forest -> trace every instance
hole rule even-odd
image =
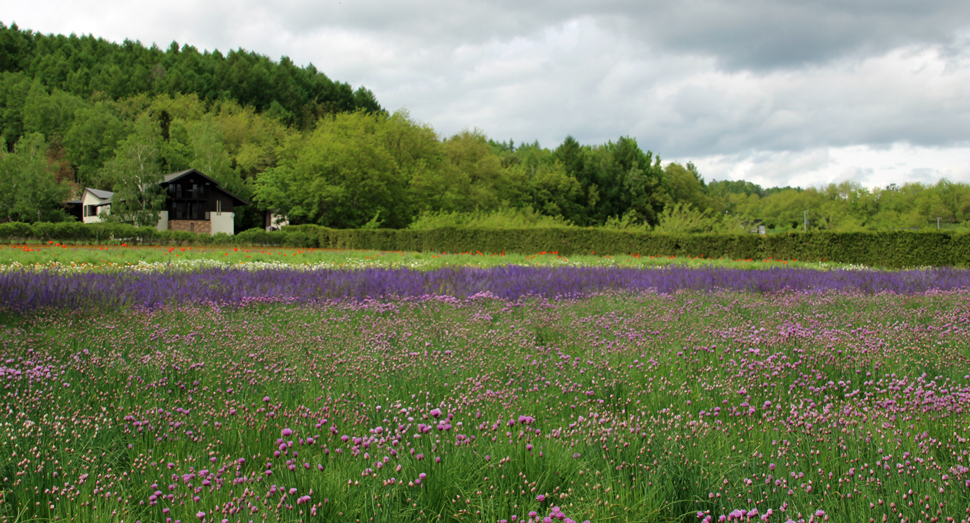
[[[490,227],[597,227],[674,232],[744,232],[762,223],[770,233],[805,229],[841,231],[966,228],[970,218],[970,185],[942,180],[934,184],[908,183],[875,189],[848,182],[816,188],[764,188],[746,181],[707,181],[693,164],[668,163],[627,135],[603,144],[582,144],[570,136],[552,150],[534,142],[495,141],[476,128],[441,137],[431,125],[414,120],[406,110],[386,111],[370,90],[333,80],[311,65],[300,67],[284,56],[278,62],[252,51],[208,52],[174,42],[165,50],[130,40],[117,44],[89,35],[46,35],[0,23],[0,221],[36,222],[70,220],[62,205],[88,187],[115,191],[121,200],[154,212],[157,203],[138,194],[163,174],[195,167],[250,203],[236,217],[236,231],[262,225],[262,213],[270,209],[288,217],[290,224],[314,224],[335,228],[430,228],[447,225]]]

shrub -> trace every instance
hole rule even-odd
[[[558,227],[571,227],[571,223],[561,217],[551,217],[537,213],[531,206],[519,209],[511,208],[500,209],[488,212],[424,212],[408,226],[408,230],[426,230],[450,227],[516,229]]]
[[[9,222],[5,223],[0,223],[0,238],[8,242],[17,241],[22,242],[33,236],[32,227],[28,224],[20,222]]]
[[[246,230],[233,237],[223,234],[212,236],[179,231],[158,231],[151,227],[136,228],[130,225],[115,223],[84,224],[67,222],[26,224],[17,222],[0,223],[0,240],[9,242],[33,239],[45,241],[91,241],[97,243],[112,240],[147,243],[202,244],[226,244],[339,249],[362,249],[388,251],[523,253],[556,252],[565,255],[588,254],[643,254],[667,256],[740,259],[764,259],[812,261],[830,261],[891,268],[905,267],[970,265],[970,233],[939,231],[821,232],[795,232],[774,235],[701,233],[685,234],[600,228],[556,227],[505,228],[499,227],[441,227],[425,229],[331,229],[314,225],[293,225],[278,231],[268,232],[260,228]]]

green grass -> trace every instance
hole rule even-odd
[[[106,246],[60,245],[52,244],[10,245],[0,246],[0,269],[24,266],[39,268],[50,267],[73,267],[79,270],[109,269],[147,264],[156,265],[206,263],[215,262],[232,265],[246,264],[255,265],[268,264],[328,268],[403,267],[424,270],[430,270],[450,266],[490,267],[510,264],[532,266],[610,266],[644,268],[655,268],[667,266],[706,267],[710,266],[755,269],[782,267],[825,269],[861,267],[830,262],[799,262],[795,260],[741,260],[653,256],[648,253],[632,253],[623,256],[599,255],[562,256],[557,253],[518,254],[514,253],[432,253],[364,251],[338,251],[322,249],[238,247],[161,247],[114,245]]]
[[[963,294],[926,296],[679,294],[674,296],[608,296],[561,302],[478,300],[454,304],[431,301],[375,306],[307,307],[264,305],[235,309],[192,307],[105,313],[93,310],[9,316],[0,332],[0,493],[0,521],[166,521],[194,521],[201,510],[209,521],[306,521],[311,507],[323,521],[497,521],[548,515],[554,505],[575,521],[699,521],[698,510],[716,518],[737,509],[775,512],[770,521],[809,519],[820,509],[834,521],[966,518],[968,445],[968,302]],[[210,486],[186,475],[211,470]],[[276,458],[279,437],[294,444]],[[150,503],[155,490],[174,498]],[[449,431],[433,428],[451,415]],[[433,427],[416,438],[418,423]],[[283,499],[277,488],[297,490]],[[352,438],[370,439],[367,448]]]

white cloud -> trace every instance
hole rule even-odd
[[[956,147],[938,148],[918,146],[902,143],[897,143],[886,147],[858,146],[817,148],[796,152],[753,152],[729,155],[717,155],[675,160],[682,162],[693,161],[707,180],[747,180],[766,187],[781,186],[819,186],[846,181],[856,181],[867,187],[884,187],[891,183],[902,184],[908,182],[934,183],[942,178],[957,182],[970,183],[970,144]]]

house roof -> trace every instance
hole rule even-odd
[[[85,188],[85,192],[86,190],[98,198],[104,200],[109,200],[113,196],[113,192],[98,189],[90,188]]]
[[[176,172],[164,175],[163,180],[159,185],[166,186],[180,179],[193,173],[212,183],[215,189],[216,189],[232,198],[234,205],[248,205],[248,202],[231,193],[220,186],[219,182],[218,182],[199,171],[195,169],[189,169],[182,171]]]

